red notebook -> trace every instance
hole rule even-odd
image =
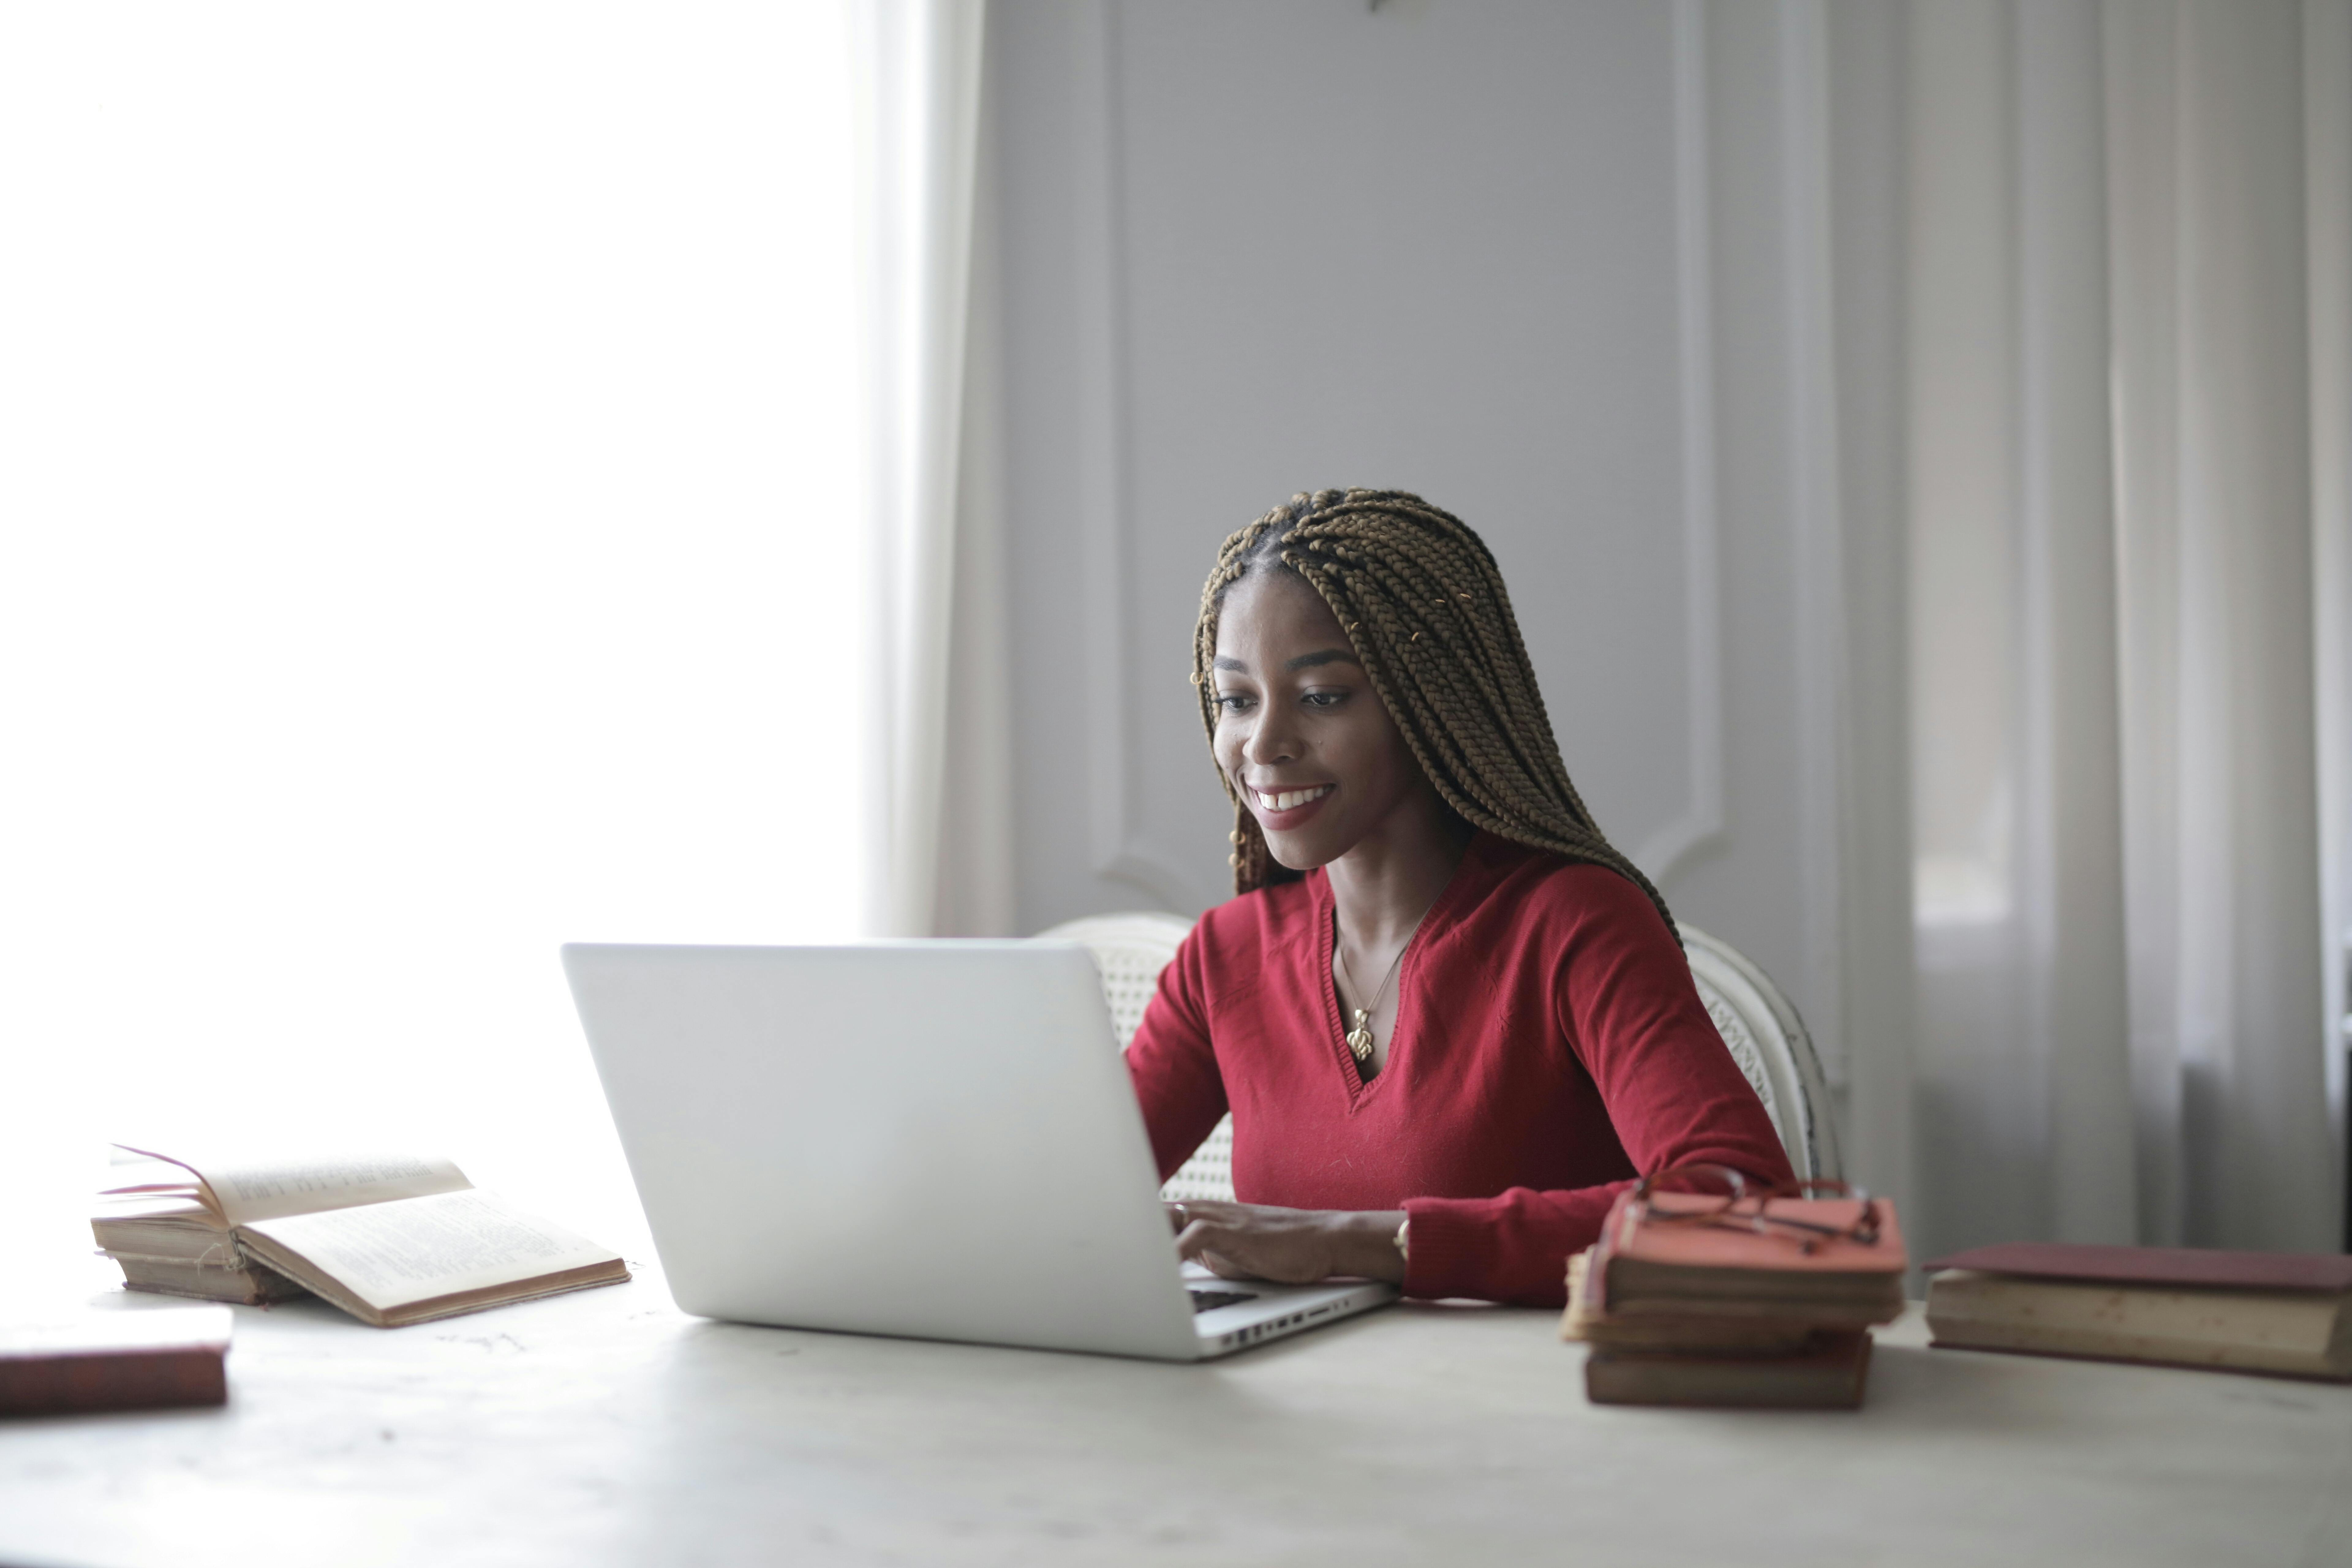
[[[1891,1200],[1871,1199],[1878,1219],[1878,1239],[1867,1244],[1842,1235],[1815,1238],[1811,1233],[1768,1226],[1760,1232],[1729,1220],[1712,1223],[1698,1219],[1656,1222],[1644,1215],[1649,1205],[1667,1213],[1697,1215],[1713,1206],[1710,1200],[1689,1194],[1661,1192],[1638,1201],[1631,1189],[1619,1195],[1601,1228],[1600,1262],[1620,1259],[1685,1268],[1751,1269],[1811,1274],[1901,1274],[1907,1266],[1907,1255]],[[1863,1199],[1785,1198],[1770,1200],[1765,1206],[1766,1215],[1800,1221],[1833,1232],[1848,1231],[1861,1218]]]
[[[2191,1289],[2227,1289],[2326,1292],[2352,1291],[2352,1256],[2255,1252],[2085,1244],[2020,1242],[1982,1247],[1937,1259],[1925,1266],[1928,1271],[1964,1269],[2044,1279]]]
[[[221,1404],[227,1398],[225,1361],[231,1337],[233,1317],[226,1307],[79,1312],[60,1319],[0,1326],[0,1415]]]

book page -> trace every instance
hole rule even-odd
[[[184,1167],[199,1177],[210,1200],[229,1225],[386,1202],[468,1189],[471,1184],[456,1164],[445,1159],[375,1153],[325,1155],[199,1155],[188,1158],[134,1150]]]
[[[103,1221],[127,1219],[149,1220],[166,1219],[216,1230],[227,1230],[227,1224],[210,1205],[198,1196],[193,1184],[184,1192],[137,1192],[100,1194],[93,1205],[92,1219]]]
[[[110,1151],[108,1182],[100,1191],[102,1196],[163,1193],[191,1196],[196,1195],[200,1184],[194,1172],[176,1163],[137,1152],[116,1144]]]
[[[521,1212],[491,1194],[469,1189],[394,1203],[280,1217],[247,1225],[244,1230],[305,1261],[373,1308],[384,1311],[427,1299],[523,1281],[589,1265],[620,1261],[617,1253]]]

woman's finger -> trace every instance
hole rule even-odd
[[[1273,1280],[1284,1278],[1267,1255],[1267,1237],[1255,1235],[1244,1227],[1196,1217],[1178,1238],[1179,1258],[1199,1262],[1221,1278],[1241,1280]]]
[[[1180,1260],[1198,1261],[1226,1278],[1247,1277],[1232,1272],[1240,1266],[1229,1256],[1212,1256],[1211,1247],[1222,1246],[1232,1251],[1234,1242],[1240,1241],[1246,1245],[1246,1239],[1229,1227],[1195,1216],[1178,1236],[1176,1245]]]
[[[1245,1240],[1229,1228],[1196,1218],[1178,1236],[1177,1247],[1180,1259],[1199,1262],[1218,1276],[1227,1279],[1250,1279],[1257,1277],[1231,1256],[1211,1249],[1219,1245],[1231,1246],[1234,1240]]]

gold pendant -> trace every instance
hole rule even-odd
[[[1370,1028],[1370,1015],[1366,1010],[1355,1010],[1355,1027],[1346,1034],[1345,1040],[1359,1063],[1368,1062],[1374,1047],[1374,1039]]]

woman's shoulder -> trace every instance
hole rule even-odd
[[[1679,942],[1644,890],[1633,880],[1612,867],[1575,858],[1482,832],[1471,846],[1486,885],[1472,919],[1540,929],[1561,942],[1614,937],[1644,945],[1661,942],[1678,947]]]
[[[1316,900],[1307,881],[1301,880],[1275,885],[1235,897],[1203,912],[1179,952],[1178,963],[1191,970],[1193,982],[1208,992],[1230,996],[1255,986],[1270,970],[1286,971],[1295,966],[1300,952],[1311,951],[1316,942]]]
[[[1313,937],[1316,902],[1309,882],[1302,878],[1239,895],[1205,911],[1196,924],[1192,939],[1203,948],[1223,952],[1261,952],[1272,946],[1286,946]]]

